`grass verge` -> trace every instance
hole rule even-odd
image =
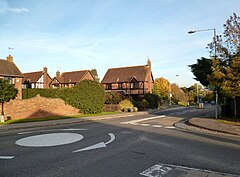
[[[109,115],[118,114],[121,112],[101,112],[103,113],[93,114],[83,114],[72,116],[53,116],[41,118],[29,118],[13,120],[9,120],[3,123],[0,123],[1,124],[13,124],[22,123],[37,122],[41,121],[58,120],[74,118],[81,118],[95,116],[100,116]]]
[[[216,121],[218,121],[218,122],[230,125],[240,126],[240,122],[238,118],[238,120],[226,119],[221,119]]]

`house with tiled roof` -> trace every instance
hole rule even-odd
[[[153,75],[151,69],[151,62],[148,58],[147,65],[125,67],[115,68],[108,69],[102,81],[101,82],[103,85],[106,91],[118,91],[126,93],[129,95],[143,95],[149,92],[152,93],[153,85],[154,84]]]
[[[8,80],[10,84],[14,84],[18,91],[17,99],[21,99],[22,97],[22,80],[23,76],[21,72],[18,68],[13,61],[13,57],[10,55],[6,57],[8,58],[6,59],[0,59],[0,79]]]
[[[78,83],[84,80],[95,80],[95,79],[90,70],[78,70],[80,71],[63,72],[61,75],[59,71],[56,72],[56,75],[52,80],[50,84],[51,87],[54,88],[62,88],[67,87],[71,88],[72,87]]]
[[[38,71],[34,72],[24,73],[23,74],[24,77],[22,81],[23,87],[24,88],[48,88],[50,87],[50,83],[52,80],[53,79],[49,76],[48,71],[46,67],[45,68],[44,66],[43,71]]]

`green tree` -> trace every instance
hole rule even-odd
[[[3,121],[2,119],[3,122],[4,120],[4,104],[5,102],[9,102],[11,99],[15,99],[17,95],[18,91],[14,86],[14,85],[9,84],[8,81],[0,80],[0,102],[2,106],[2,110],[1,113]]]
[[[94,77],[94,78],[98,83],[100,80],[99,76],[98,78],[98,73],[96,69],[92,69],[91,72],[91,73]]]
[[[211,76],[212,72],[211,68],[212,66],[212,61],[213,60],[202,57],[201,59],[197,59],[197,63],[195,64],[189,65],[190,69],[191,67],[191,71],[194,75],[195,77],[195,80],[199,81],[203,86],[207,87],[209,84],[209,82],[208,78],[210,74]]]

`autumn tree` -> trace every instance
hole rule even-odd
[[[175,102],[180,102],[178,101],[183,102],[187,102],[188,100],[188,96],[176,83],[172,83],[174,84],[171,84],[171,92],[173,96],[173,100],[175,100]]]
[[[14,86],[14,85],[8,83],[8,81],[2,80],[0,80],[0,101],[2,108],[2,109],[1,113],[2,117],[1,121],[4,122],[4,104],[5,102],[9,102],[11,99],[15,99],[17,95],[18,91]]]
[[[240,95],[240,17],[233,13],[223,26],[224,30],[223,37],[222,35],[218,35],[213,43],[209,43],[210,53],[212,53],[216,49],[217,56],[213,58],[212,65],[212,74],[209,78],[210,83],[220,88],[222,93],[226,96],[233,98]],[[216,46],[213,45],[215,41]]]
[[[170,84],[168,80],[162,77],[160,78],[155,79],[154,86],[154,92],[160,96],[160,97],[164,98],[168,98],[170,89]]]

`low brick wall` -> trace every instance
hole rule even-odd
[[[120,111],[120,107],[119,104],[106,104],[105,103],[104,108],[103,110],[106,112],[109,112]]]
[[[20,100],[11,100],[11,101],[4,104],[4,108],[5,118],[9,117],[10,115],[11,119],[12,119],[33,118],[39,118],[53,116],[68,116],[75,115],[79,114],[79,110],[69,105],[65,104],[65,103],[62,99],[56,98],[47,98],[39,96],[36,96],[36,97],[28,99]]]

